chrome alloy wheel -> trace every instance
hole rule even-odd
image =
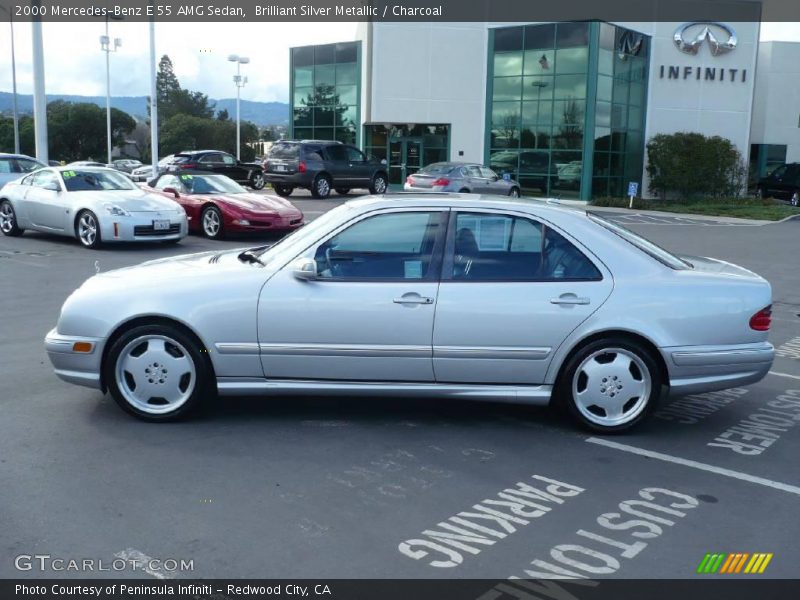
[[[792,196],[791,195],[790,203],[792,206],[797,207],[800,203],[800,192],[794,192]]]
[[[9,202],[4,202],[0,208],[0,229],[2,232],[7,234],[14,230],[15,224],[15,215],[12,207]]]
[[[185,347],[171,338],[160,335],[144,335],[129,342],[121,351],[116,363],[115,376],[120,393],[131,406],[147,414],[157,415],[175,411],[188,401],[196,386],[197,376],[193,360]]]
[[[318,195],[322,197],[327,197],[330,193],[330,184],[328,180],[324,177],[320,177],[317,182],[316,187]]]
[[[81,242],[86,246],[92,246],[95,244],[97,237],[97,222],[95,216],[87,212],[82,214],[78,223],[78,236]]]
[[[387,184],[385,178],[381,176],[376,176],[374,183],[375,194],[381,194],[385,193],[387,188]]]
[[[221,225],[219,213],[216,210],[210,209],[203,214],[203,229],[205,234],[209,237],[216,237],[220,231]]]
[[[575,372],[572,383],[572,392],[576,408],[590,422],[603,427],[612,427],[625,424],[635,419],[646,407],[652,391],[652,375],[643,360],[633,352],[622,348],[604,348],[593,353],[583,360]]]
[[[265,185],[265,181],[263,173],[257,173],[253,176],[251,184],[253,188],[257,190],[261,190]]]

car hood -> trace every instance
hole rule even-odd
[[[266,212],[292,216],[301,214],[299,210],[288,201],[276,196],[264,196],[250,193],[243,194],[198,195],[193,198],[208,199],[218,203],[222,203],[241,210],[261,213]]]
[[[121,190],[113,191],[70,192],[74,194],[80,194],[97,205],[113,204],[129,212],[153,212],[164,211],[168,212],[180,209],[179,205],[174,201],[157,194],[149,193],[142,190]]]

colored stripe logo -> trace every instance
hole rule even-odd
[[[773,553],[707,553],[698,566],[696,572],[699,574],[761,574],[765,571],[773,556]]]

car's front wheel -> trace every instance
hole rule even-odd
[[[277,195],[284,197],[288,197],[293,193],[294,188],[290,186],[280,185],[274,184],[273,189]]]
[[[87,209],[78,214],[75,229],[76,236],[83,246],[92,249],[96,249],[100,247],[101,243],[101,238],[99,222],[95,214]]]
[[[509,197],[515,198],[519,198],[520,196],[520,192],[519,188],[515,187],[512,187],[509,192]]]
[[[219,209],[215,206],[208,206],[202,211],[201,220],[202,231],[205,236],[210,239],[221,239],[224,234],[223,220]]]
[[[317,199],[325,199],[330,195],[331,187],[331,181],[329,177],[325,175],[317,175],[313,182],[311,190],[312,196]]]
[[[3,200],[0,204],[0,230],[5,235],[11,237],[16,237],[21,235],[25,231],[19,227],[14,209],[10,202],[7,200]]]
[[[147,421],[167,421],[182,418],[198,407],[214,389],[213,372],[193,338],[178,327],[167,324],[153,324],[135,327],[125,333],[114,342],[108,354],[104,368],[104,380],[116,403],[128,413]]]
[[[264,188],[266,182],[264,177],[263,172],[257,172],[252,175],[250,182],[250,187],[256,190],[260,190]]]
[[[792,195],[790,199],[790,204],[795,207],[797,207],[800,203],[800,192],[796,191],[792,194]]]
[[[583,347],[570,358],[557,385],[557,393],[575,419],[584,427],[595,432],[611,434],[630,429],[646,418],[653,410],[662,394],[663,388],[661,369],[651,353],[639,343],[623,338],[608,338],[594,341]]]
[[[370,184],[369,190],[371,194],[383,194],[387,191],[388,185],[388,181],[386,177],[383,173],[378,173],[374,175]]]
[[[755,194],[756,198],[761,199],[765,199],[766,195],[762,187],[757,187],[756,190]]]

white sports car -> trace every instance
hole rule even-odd
[[[7,236],[19,236],[27,229],[64,235],[77,238],[86,248],[97,248],[104,242],[134,241],[154,241],[177,242],[188,234],[188,222],[186,213],[178,203],[162,196],[143,191],[125,175],[109,168],[84,167],[63,167],[42,169],[5,185],[0,192],[0,231]]]

